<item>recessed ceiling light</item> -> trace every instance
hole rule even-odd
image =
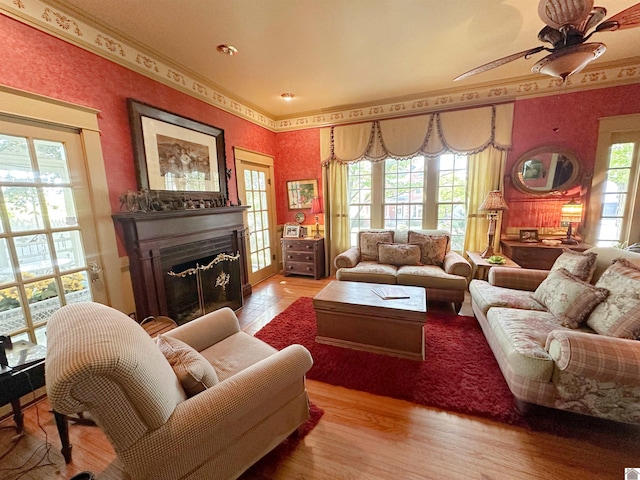
[[[281,96],[285,101],[290,101],[296,96],[292,93],[282,93]]]
[[[238,51],[237,48],[232,45],[226,44],[221,44],[217,46],[217,50],[219,53],[231,56],[235,55]]]

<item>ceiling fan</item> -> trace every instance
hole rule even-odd
[[[498,59],[475,68],[456,77],[454,82],[492,69],[521,58],[528,58],[544,50],[551,53],[536,63],[532,68],[532,72],[558,77],[565,81],[567,77],[582,70],[586,65],[597,58],[605,52],[606,46],[602,43],[585,43],[594,33],[632,28],[640,26],[640,2],[603,21],[607,13],[604,7],[594,6],[594,0],[539,0],[538,13],[545,25],[538,34],[538,40],[552,44],[552,48],[545,46],[539,46]]]

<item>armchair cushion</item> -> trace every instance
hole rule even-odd
[[[444,263],[445,256],[448,250],[449,242],[449,235],[432,235],[409,231],[408,238],[408,243],[420,246],[422,254],[421,257],[421,262],[425,265],[436,265],[442,267]]]
[[[378,243],[393,243],[394,239],[394,231],[360,231],[358,234],[358,244],[362,260],[373,261],[378,261]]]
[[[609,293],[608,289],[596,287],[579,279],[577,275],[572,275],[566,268],[560,268],[551,271],[547,277],[534,292],[534,298],[543,305],[558,318],[561,325],[570,328],[577,328],[593,310],[600,303],[606,298]]]
[[[395,244],[378,243],[378,252],[379,262],[383,264],[388,264],[397,266],[410,265],[420,265],[421,251],[419,245],[401,244],[402,243]]]
[[[564,248],[563,252],[555,261],[551,269],[553,271],[564,268],[571,274],[586,282],[590,281],[595,270],[597,254],[592,252],[578,252]]]
[[[157,337],[156,344],[172,367],[182,386],[189,397],[197,394],[218,383],[218,377],[214,368],[199,352],[180,340],[162,334]]]

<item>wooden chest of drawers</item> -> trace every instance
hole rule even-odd
[[[282,238],[283,262],[283,274],[287,276],[292,274],[313,276],[315,280],[324,277],[324,238]]]
[[[591,248],[591,245],[584,244],[570,245],[547,246],[542,243],[527,243],[509,240],[501,240],[501,251],[519,265],[524,268],[550,270],[556,259],[561,255],[564,247],[572,250],[581,252]]]

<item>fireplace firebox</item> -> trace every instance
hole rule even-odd
[[[165,315],[171,318],[179,324],[185,323],[206,313],[227,306],[235,310],[242,307],[243,298],[251,294],[246,267],[245,240],[243,220],[243,211],[248,207],[222,207],[196,210],[117,214],[112,217],[122,228],[122,234],[128,254],[136,307],[137,318],[141,320],[149,316]]]

